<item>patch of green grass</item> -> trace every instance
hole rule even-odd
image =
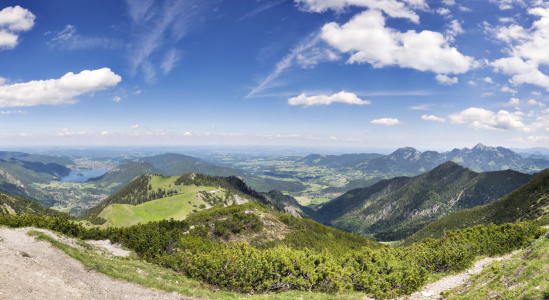
[[[69,213],[71,209],[71,207],[65,207],[58,205],[60,206],[55,206],[51,207],[51,208],[64,213]]]
[[[529,247],[520,251],[511,258],[503,261],[496,261],[486,268],[479,274],[472,276],[467,283],[449,292],[445,295],[447,299],[538,299],[549,299],[549,239],[542,236]]]
[[[332,199],[326,198],[316,198],[300,197],[296,197],[296,201],[297,199],[299,203],[300,204],[304,206],[314,205],[318,205],[331,200]]]
[[[183,296],[212,299],[273,299],[277,300],[296,299],[329,300],[327,299],[364,299],[365,294],[357,292],[344,292],[331,294],[296,291],[274,294],[248,295],[220,290],[215,287],[196,280],[190,279],[173,270],[162,268],[156,265],[150,264],[135,258],[135,256],[129,258],[113,257],[98,254],[86,249],[80,249],[69,246],[54,239],[48,235],[38,231],[29,231],[28,235],[33,235],[38,240],[44,240],[61,250],[71,257],[81,262],[85,268],[92,269],[113,278],[137,284],[149,288],[153,288],[169,292],[176,292]]]
[[[196,193],[200,191],[209,191],[217,189],[213,187],[207,187],[185,186],[180,194],[147,202],[136,206],[124,204],[112,204],[105,208],[98,216],[107,220],[103,227],[113,227],[130,226],[140,222],[143,223],[173,218],[177,220],[183,219],[194,210],[200,210],[200,205],[205,205],[206,209],[210,207],[207,203],[197,197]]]

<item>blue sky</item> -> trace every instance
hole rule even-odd
[[[412,146],[423,149],[448,149],[474,146],[478,142],[495,146],[518,147],[549,147],[549,2],[538,0],[447,0],[437,1],[415,0],[176,1],[129,0],[125,1],[3,1],[0,5],[0,144],[8,146],[58,145],[267,145],[356,147],[364,149]]]

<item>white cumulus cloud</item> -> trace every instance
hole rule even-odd
[[[311,12],[318,12],[316,13],[324,12],[331,9],[339,12],[350,6],[354,6],[367,8],[374,10],[382,11],[392,18],[406,18],[416,23],[419,23],[419,16],[412,10],[416,9],[420,9],[424,10],[429,8],[425,0],[407,0],[403,1],[389,0],[295,0],[295,1],[300,9]]]
[[[520,105],[520,100],[517,98],[510,98],[509,102],[506,104],[509,106],[515,106]]]
[[[410,68],[422,71],[429,71],[441,74],[450,74],[463,73],[479,65],[473,58],[462,54],[455,48],[450,46],[448,41],[442,33],[427,30],[419,32],[412,30],[401,32],[385,26],[385,18],[380,11],[368,10],[354,16],[350,21],[342,25],[332,22],[324,25],[321,31],[321,38],[333,47],[342,52],[351,54],[348,63],[368,63],[377,68],[388,66],[398,66],[404,68]]]
[[[504,85],[501,89],[502,92],[506,92],[514,94],[517,93],[517,90],[512,89],[505,85],[505,87]]]
[[[391,118],[379,118],[381,119],[376,119],[371,121],[370,123],[375,124],[387,126],[392,126],[402,124],[402,122],[397,119]]]
[[[523,0],[489,0],[490,3],[493,3],[498,5],[501,10],[513,9],[514,5],[524,5],[524,4]]]
[[[131,128],[133,129],[137,129],[141,126],[137,124],[133,125],[131,125]]]
[[[448,8],[440,7],[442,8],[438,8],[436,11],[438,14],[443,16],[450,15],[451,13],[451,12]]]
[[[533,130],[521,122],[521,113],[511,113],[501,109],[498,113],[481,108],[471,107],[459,113],[449,115],[451,123],[464,124],[468,123],[470,128],[480,129],[497,130],[503,131],[504,130],[514,130],[528,132]]]
[[[444,122],[447,121],[443,118],[440,118],[433,115],[422,115],[421,118],[423,120],[433,121],[440,122]]]
[[[115,86],[121,81],[121,77],[113,72],[108,68],[103,68],[96,70],[85,70],[77,74],[70,72],[58,79],[41,80],[0,86],[0,107],[21,107],[41,105],[50,105],[71,104],[78,101],[74,98],[84,94],[106,89]]]
[[[458,78],[456,77],[450,77],[446,75],[442,74],[438,74],[435,78],[441,84],[446,85],[450,85],[457,84],[458,82]]]
[[[5,49],[12,49],[16,47],[18,43],[19,33],[23,31],[29,31],[34,25],[35,15],[28,10],[19,6],[15,6],[13,7],[7,7],[0,11],[0,50]]]
[[[533,22],[531,27],[527,28],[514,24],[507,26],[496,27],[495,29],[488,28],[488,32],[492,32],[495,38],[507,43],[508,45],[504,52],[510,55],[496,60],[490,63],[495,70],[512,77],[509,82],[515,85],[530,84],[540,86],[549,90],[549,76],[544,71],[549,64],[549,31],[549,8],[536,7],[528,10],[529,14],[540,19]]]
[[[293,105],[302,105],[306,107],[314,105],[329,105],[333,103],[341,103],[357,105],[367,105],[371,103],[369,100],[363,100],[357,97],[354,93],[350,93],[342,91],[340,92],[329,96],[324,94],[313,96],[307,96],[304,92],[298,96],[288,99],[288,104]]]

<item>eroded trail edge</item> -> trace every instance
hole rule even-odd
[[[397,299],[421,300],[422,299],[442,299],[441,293],[453,289],[466,283],[471,276],[471,275],[480,273],[487,266],[496,261],[500,261],[508,259],[520,251],[521,250],[517,250],[501,257],[488,257],[478,261],[468,270],[458,274],[447,276],[435,282],[428,284],[420,291],[416,292],[409,296],[402,297]]]
[[[147,288],[131,283],[113,279],[103,274],[87,269],[78,261],[70,257],[46,241],[38,241],[25,233],[33,229],[28,228],[20,229],[10,229],[0,226],[0,299],[167,299],[187,299],[176,293],[168,293],[161,291]],[[50,236],[56,235],[50,232]]]

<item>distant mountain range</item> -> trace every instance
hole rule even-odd
[[[336,228],[379,240],[389,241],[402,239],[412,234],[428,224],[454,212],[492,202],[509,193],[531,180],[534,176],[510,170],[478,173],[472,171],[453,162],[446,162],[430,171],[415,177],[398,177],[381,181],[369,187],[350,191],[337,198],[326,203],[316,212],[323,223]],[[414,157],[405,155],[398,159],[409,159]],[[406,153],[412,154],[417,153],[405,148]],[[389,161],[393,155],[388,157],[385,161]],[[404,153],[400,150],[399,155]]]
[[[21,152],[5,151],[0,151],[0,159],[3,160],[15,159],[20,161],[35,162],[45,164],[45,165],[50,164],[55,164],[60,165],[66,167],[75,164],[70,158],[37,154],[30,154]]]
[[[6,159],[0,159],[0,191],[11,195],[25,197],[34,199],[47,206],[52,206],[54,202],[53,198],[49,195],[38,189],[33,187],[33,183],[48,183],[61,177],[66,176],[70,173],[70,169],[64,165],[53,162],[54,161],[61,163],[70,165],[71,160],[60,159],[53,157],[49,157],[41,155],[27,156],[12,152],[1,152],[1,156]]]
[[[360,170],[371,176],[390,178],[397,176],[413,176],[426,172],[447,161],[453,161],[476,172],[491,171],[497,171],[509,169],[525,173],[534,173],[549,167],[549,161],[540,157],[526,158],[506,148],[500,147],[490,147],[479,143],[474,148],[455,149],[451,151],[441,153],[434,151],[421,152],[411,147],[400,148],[388,155],[383,156],[379,154],[355,154],[335,156],[323,156],[314,154],[301,159],[295,162],[309,165],[323,165],[329,167],[345,167]]]

